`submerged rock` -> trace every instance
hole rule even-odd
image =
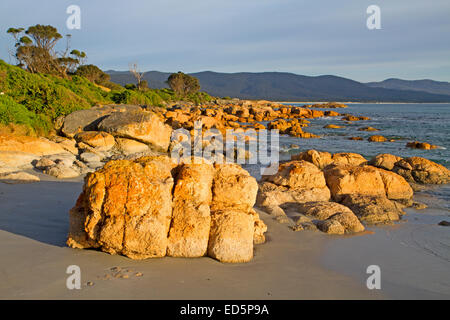
[[[430,150],[438,148],[438,146],[434,145],[425,142],[421,142],[416,141],[412,142],[408,142],[406,145],[406,147],[417,149],[428,150]]]
[[[368,138],[369,143],[370,142],[386,142],[387,140],[384,136],[378,135],[374,135]]]

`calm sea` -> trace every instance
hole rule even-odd
[[[310,149],[334,153],[341,152],[352,152],[361,154],[367,159],[381,153],[388,153],[403,157],[409,157],[416,156],[423,157],[441,164],[450,168],[450,104],[377,104],[351,103],[344,109],[318,109],[322,110],[333,110],[338,112],[371,117],[369,121],[358,121],[350,123],[340,120],[341,117],[328,117],[313,119],[309,119],[311,123],[303,130],[323,136],[319,139],[304,139],[292,137],[285,135],[280,135],[280,160],[289,160],[291,155]],[[439,203],[438,207],[447,212],[450,208],[450,185],[434,187],[422,193],[432,197],[435,204]],[[406,143],[411,141],[427,142],[439,146],[437,150],[423,150],[407,148]],[[396,141],[380,143],[367,141],[368,137],[376,134],[382,135],[389,139],[393,139]],[[358,131],[358,128],[370,126],[381,130],[377,132],[370,132]],[[324,129],[325,124],[333,124],[344,125],[343,129]],[[246,166],[252,175],[259,178],[258,168],[254,166]],[[347,138],[356,136],[363,137],[364,141],[352,141]],[[291,105],[301,106],[305,103]]]

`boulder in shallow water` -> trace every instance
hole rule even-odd
[[[378,135],[372,135],[374,136],[370,136],[368,139],[369,142],[386,142],[387,140],[384,136]]]

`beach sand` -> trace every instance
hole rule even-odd
[[[403,238],[399,236],[385,237],[386,233],[393,235],[411,232],[404,224],[393,227],[376,228],[376,233],[350,237],[335,237],[317,232],[293,232],[285,225],[280,224],[264,213],[259,214],[269,227],[266,244],[256,246],[254,259],[250,263],[240,264],[224,264],[207,257],[194,259],[166,258],[137,261],[92,250],[79,250],[66,247],[65,242],[68,229],[68,211],[74,204],[82,188],[82,179],[60,182],[41,175],[42,181],[34,184],[14,185],[0,184],[0,299],[367,299],[432,297],[439,298],[448,298],[448,262],[434,256],[399,245]],[[369,290],[366,286],[366,267],[371,264],[380,264],[382,273],[382,290]],[[78,265],[81,269],[82,286],[80,290],[69,290],[66,286],[66,270],[69,265]],[[115,267],[121,268],[120,272],[111,271]],[[129,278],[115,278],[119,274]]]
[[[274,221],[266,213],[261,213],[262,219],[268,224],[267,243],[256,247],[254,259],[250,263],[240,264],[224,264],[207,257],[194,259],[166,258],[136,261],[120,256],[114,256],[93,250],[81,250],[68,248],[65,244],[68,227],[68,214],[82,188],[82,180],[62,182],[53,180],[41,175],[46,181],[32,184],[14,185],[0,184],[0,299],[7,299],[350,299],[378,299],[384,297],[380,292],[368,290],[365,283],[322,267],[319,262],[325,243],[331,240],[324,234],[309,232],[291,232],[288,227]],[[77,265],[81,268],[82,290],[69,290],[66,286],[66,270],[69,265]],[[114,278],[113,267],[120,267],[129,278]],[[141,277],[135,276],[137,272],[142,273]]]

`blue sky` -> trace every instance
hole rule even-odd
[[[241,72],[282,71],[308,75],[334,74],[360,81],[377,81],[392,77],[408,79],[422,79],[427,78],[450,82],[450,0],[370,0],[219,0],[130,0],[126,1],[108,0],[43,0],[39,1],[23,0],[2,0],[0,4],[0,58],[10,62],[7,49],[12,47],[14,41],[5,33],[9,26],[25,27],[39,23],[55,25],[62,34],[72,33],[72,47],[86,51],[90,62],[104,69],[126,70],[130,62],[136,62],[142,70],[176,71],[195,72],[209,70],[221,72]],[[66,8],[73,3],[81,7],[81,30],[68,30],[66,26]],[[381,8],[381,30],[368,30],[366,26],[366,8],[374,3]]]

